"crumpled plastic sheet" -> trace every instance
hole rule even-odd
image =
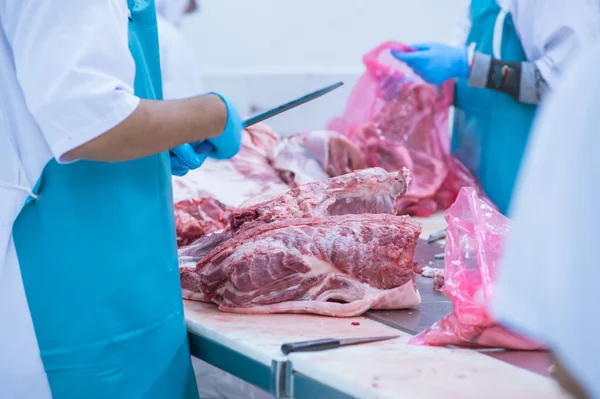
[[[444,214],[448,226],[446,236],[444,280],[444,285],[440,291],[453,302],[453,312],[422,333],[413,338],[410,343],[422,345],[499,348],[519,350],[540,350],[542,346],[502,327],[492,318],[489,308],[493,295],[495,278],[500,262],[505,238],[509,234],[511,225],[510,220],[500,213],[486,201],[480,198],[474,188],[464,187],[459,193],[457,200]]]

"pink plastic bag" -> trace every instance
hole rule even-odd
[[[492,297],[496,271],[500,260],[504,240],[510,230],[510,220],[497,211],[487,202],[479,198],[474,188],[462,188],[455,203],[444,213],[448,226],[446,238],[444,284],[442,291],[453,303],[454,311],[428,329],[411,340],[413,344],[440,346],[451,345],[473,347],[483,347],[528,350],[542,349],[540,345],[525,339],[497,324],[491,317],[488,307]]]
[[[453,101],[453,82],[449,81],[441,86],[428,85],[407,66],[394,58],[390,50],[411,51],[409,47],[397,42],[385,42],[364,56],[363,60],[367,70],[355,86],[347,103],[344,115],[331,121],[327,127],[346,136],[362,151],[368,167],[381,167],[391,172],[402,170],[403,166],[411,170],[412,180],[407,195],[400,198],[398,205],[399,212],[420,216],[428,216],[439,210],[446,209],[455,199],[459,189],[464,186],[477,186],[475,180],[462,164],[450,156],[450,141],[448,121],[449,108]]]

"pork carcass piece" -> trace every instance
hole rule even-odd
[[[361,153],[350,140],[336,132],[323,130],[297,133],[284,137],[281,141],[269,154],[269,160],[271,164],[279,173],[282,179],[291,187],[295,187],[308,183],[346,174],[365,167],[365,161]]]
[[[174,205],[177,240],[178,247],[187,246],[196,240],[209,234],[221,231],[227,227],[229,218],[232,208],[225,205],[210,196],[206,196],[196,199],[184,200]]]
[[[406,193],[410,179],[410,173],[406,168],[399,172],[389,173],[380,168],[370,168],[322,181],[310,183],[290,190],[281,195],[270,195],[260,196],[245,202],[237,209],[233,211],[230,217],[230,223],[233,230],[237,230],[247,222],[269,223],[284,218],[323,217],[337,215],[372,213],[377,214],[381,213],[394,214],[396,210],[396,202],[398,197]]]
[[[261,225],[254,228],[241,230],[237,235],[221,244],[199,262],[195,270],[189,268],[181,270],[182,286],[185,298],[217,303],[220,310],[227,312],[258,314],[271,313],[311,313],[330,316],[349,317],[361,314],[370,309],[400,309],[412,307],[420,303],[420,296],[416,288],[414,271],[417,265],[413,259],[417,241],[421,232],[421,225],[408,217],[380,214],[363,214],[317,218],[289,219]]]
[[[396,212],[395,206],[398,197],[406,192],[410,177],[409,171],[405,170],[401,173],[388,173],[378,167],[359,171],[323,181],[309,184],[274,195],[261,196],[248,201],[230,214],[230,224],[227,229],[201,238],[187,247],[179,250],[180,266],[187,266],[200,260],[218,245],[234,236],[237,230],[251,228],[261,224],[289,218],[305,218],[322,217],[334,215],[374,213],[383,213],[392,214]]]
[[[257,124],[246,129],[242,134],[242,141],[240,153],[230,160],[221,160],[207,159],[200,169],[192,170],[182,177],[173,176],[173,194],[175,203],[189,199],[196,199],[208,195],[229,206],[237,206],[249,199],[262,194],[275,192],[279,193],[288,189],[288,185],[281,179],[278,172],[270,166],[267,155],[279,142],[280,138],[271,128],[264,124]]]

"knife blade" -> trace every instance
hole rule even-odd
[[[303,96],[255,116],[245,120],[242,124],[244,129],[246,128],[294,108],[320,97],[342,86],[344,83],[340,81],[336,83]],[[214,147],[209,141],[202,141],[191,145],[198,154],[212,151]]]
[[[344,83],[340,81],[336,83],[303,96],[299,98],[279,106],[248,119],[243,122],[244,128],[255,124],[265,120],[313,100],[322,96],[342,86]]]
[[[319,351],[338,348],[338,347],[387,340],[388,340],[400,337],[398,335],[394,336],[367,337],[357,338],[337,339],[331,338],[316,340],[306,341],[291,343],[286,343],[281,346],[281,351],[286,355],[293,352]]]

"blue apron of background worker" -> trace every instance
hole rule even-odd
[[[451,78],[457,78],[455,98],[455,119],[452,140],[452,151],[473,173],[490,199],[507,215],[513,191],[538,104],[548,90],[556,85],[567,61],[577,52],[581,44],[597,22],[597,11],[585,0],[553,3],[549,12],[547,3],[522,0],[472,0],[469,7],[468,37],[460,40],[470,45],[457,47],[436,43],[412,45],[415,51],[406,53],[396,52],[394,56],[408,65],[428,83],[440,84]]]
[[[171,171],[168,152],[118,164],[83,161],[60,166],[54,159],[47,164],[33,191],[37,198],[31,196],[13,226],[13,235],[28,303],[50,389],[54,398],[196,398],[198,394],[191,363],[183,314],[176,250],[171,184]],[[130,0],[129,46],[136,63],[135,94],[141,98],[161,99],[162,95],[155,8],[152,1]]]

